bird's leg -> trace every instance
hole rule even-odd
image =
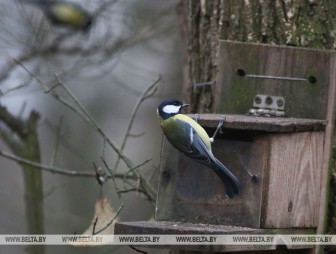
[[[199,114],[194,114],[192,117],[193,120],[197,122],[198,122],[199,116]]]
[[[223,125],[225,121],[225,117],[223,114],[222,116],[213,135],[210,139],[211,142],[214,142],[214,139],[218,132],[221,128]]]

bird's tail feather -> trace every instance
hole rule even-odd
[[[240,184],[237,178],[231,173],[227,167],[223,165],[220,161],[213,157],[213,159],[211,162],[211,167],[213,168],[215,172],[221,179],[224,183],[227,196],[231,199],[232,198],[236,195],[238,195],[240,190]]]

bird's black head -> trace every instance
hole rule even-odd
[[[189,104],[185,104],[175,99],[165,99],[158,107],[157,112],[160,117],[164,120],[168,119],[170,117],[180,113],[183,107],[189,106]]]

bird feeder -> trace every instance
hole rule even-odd
[[[218,65],[219,73],[213,89],[215,96],[214,101],[216,114],[200,114],[198,122],[212,135],[221,117],[225,116],[223,131],[215,140],[213,147],[213,154],[235,174],[241,183],[241,194],[231,200],[226,197],[223,183],[212,170],[197,163],[176,151],[168,142],[164,142],[161,160],[160,177],[154,221],[129,222],[117,223],[114,231],[118,234],[306,234],[322,233],[325,216],[328,168],[331,157],[331,143],[334,125],[336,65],[335,52],[292,47],[274,46],[221,41]],[[175,248],[204,251],[240,251],[274,249],[276,246],[194,246],[176,246]]]

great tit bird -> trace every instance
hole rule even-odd
[[[85,32],[89,29],[92,23],[93,19],[91,15],[77,4],[65,1],[57,0],[22,0],[22,2],[36,5],[42,9],[48,19],[53,25],[70,27],[71,28],[81,30]]]
[[[205,130],[193,119],[180,113],[182,109],[190,104],[186,104],[174,99],[166,99],[157,107],[157,112],[160,124],[165,135],[169,142],[178,150],[187,156],[212,169],[220,177],[224,184],[227,196],[231,198],[239,194],[240,184],[237,178],[217,159],[214,156],[211,149],[211,143],[212,141]]]

